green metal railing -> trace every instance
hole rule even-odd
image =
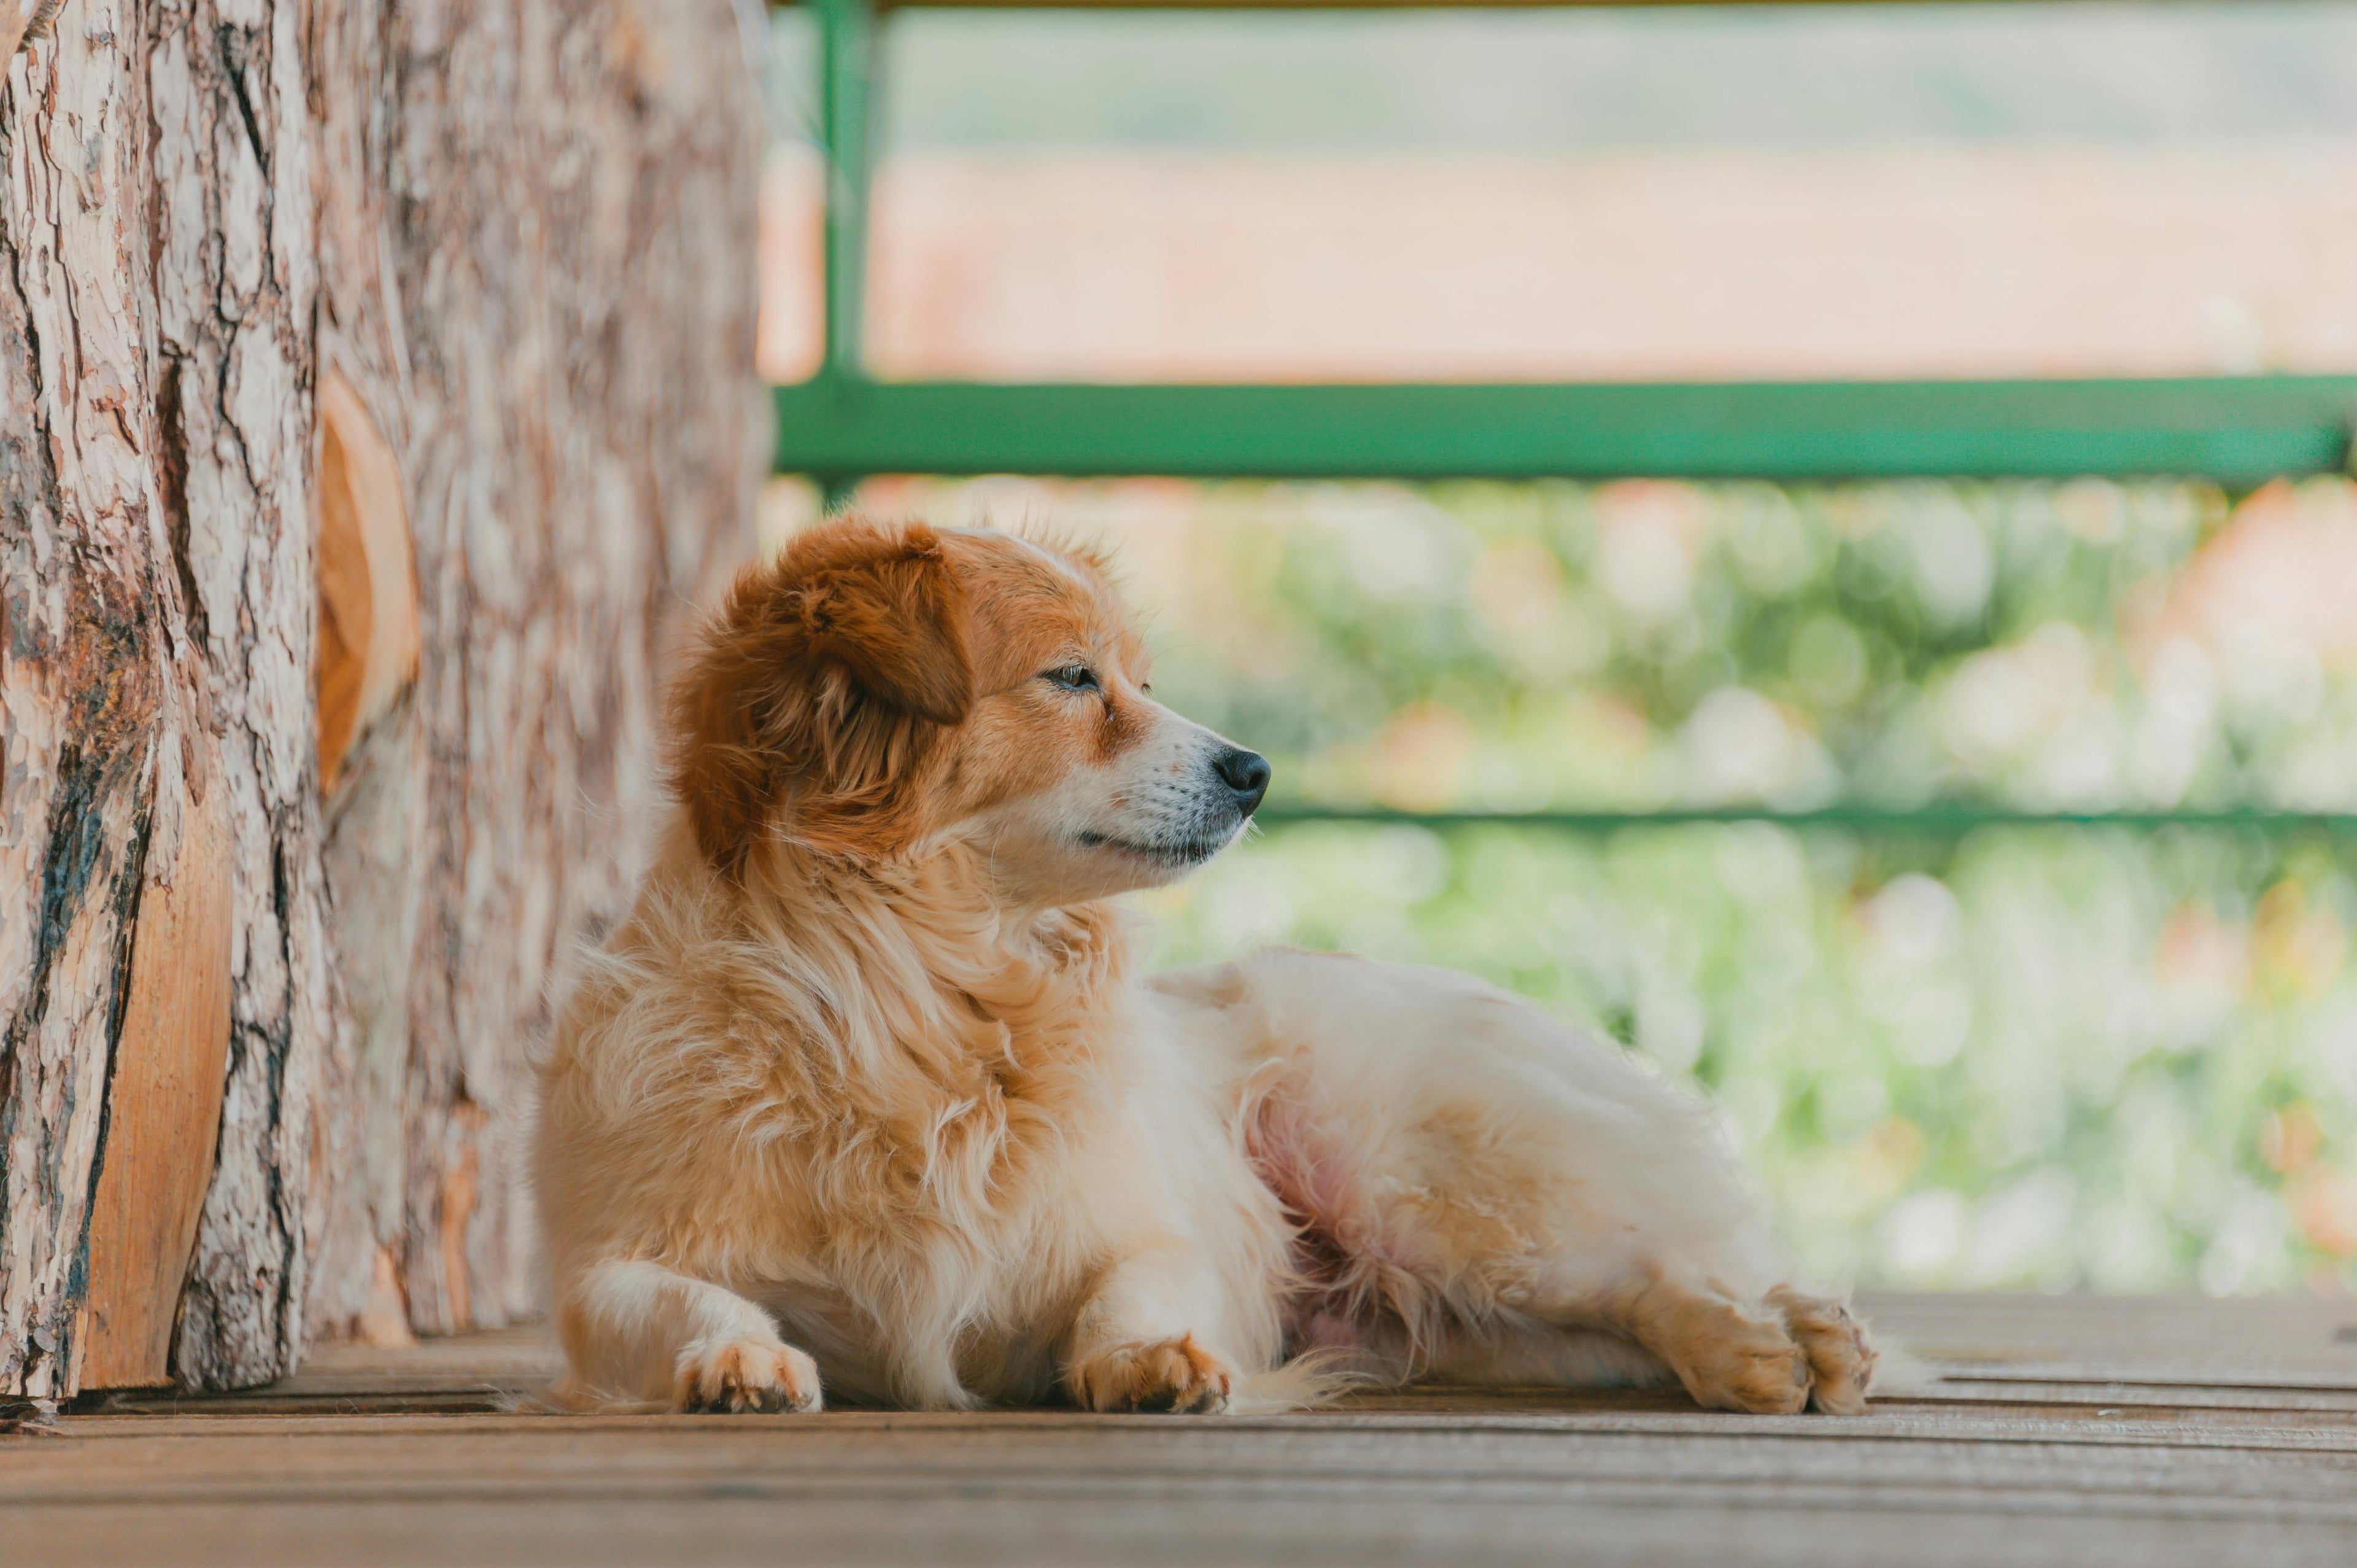
[[[777,471],[812,476],[834,502],[867,475],[1018,473],[1054,477],[1596,479],[1638,477],[1809,481],[1898,478],[2183,478],[2244,490],[2273,478],[2352,472],[2357,375],[1728,383],[1122,385],[881,381],[868,374],[863,350],[867,216],[877,49],[876,0],[805,0],[817,21],[823,146],[826,156],[823,363],[812,381],[775,388]],[[1957,836],[1986,825],[2033,824],[2357,831],[2357,814],[2240,811],[2073,813],[1946,804],[1918,808],[1423,813],[1337,808],[1276,800],[1263,810],[1266,819],[1539,823],[1572,828],[1766,820],[1884,834]],[[1279,0],[1272,8],[1433,7],[1452,0]],[[1048,5],[1203,9],[1208,0],[1043,0]],[[995,6],[1007,0],[926,0],[931,5]],[[1529,5],[1615,4],[1615,0],[1508,0]]]
[[[2357,377],[2300,376],[2225,379],[1677,384],[1114,386],[878,382],[837,371],[777,392],[779,469],[819,474],[1014,472],[1071,477],[1147,475],[1208,478],[1304,477],[1413,479],[1661,477],[1816,481],[1912,477],[2185,476],[2244,489],[2278,476],[2339,472],[2347,465]]]

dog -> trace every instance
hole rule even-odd
[[[1239,838],[1270,783],[1268,763],[1153,700],[1146,653],[1098,553],[1003,533],[840,519],[815,525],[740,578],[688,653],[671,701],[673,801],[632,910],[581,966],[540,1055],[533,1173],[568,1370],[561,1395],[575,1407],[812,1412],[827,1397],[931,1411],[1067,1401],[1088,1411],[1199,1412],[1299,1406],[1353,1380],[1682,1387],[1702,1405],[1749,1412],[1860,1412],[1876,1357],[1844,1304],[1802,1288],[1704,1108],[1603,1042],[1468,976],[1293,950],[1142,978],[1118,895],[1177,879]]]

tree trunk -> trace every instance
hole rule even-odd
[[[321,24],[323,357],[351,381],[399,461],[414,536],[424,658],[416,687],[357,747],[330,808],[332,878],[354,933],[349,946],[366,1119],[346,1126],[361,1205],[340,1215],[336,1287],[313,1298],[321,1327],[386,1319],[391,1304],[371,1287],[398,1279],[414,1328],[437,1333],[511,1322],[536,1308],[528,1219],[517,1171],[522,1051],[547,1026],[545,993],[564,947],[587,920],[612,915],[628,886],[623,855],[653,802],[653,693],[663,628],[744,557],[767,449],[765,408],[752,366],[758,105],[736,15],[726,2],[596,5],[454,0],[432,11],[383,0],[350,0]]]
[[[73,0],[13,56],[0,96],[0,1392],[48,1398],[164,1375],[200,1387],[254,1383],[291,1368],[307,1333],[436,1331],[509,1321],[533,1310],[529,1219],[515,1175],[524,1105],[521,1056],[545,1024],[544,991],[566,941],[618,903],[651,793],[651,695],[665,626],[741,553],[764,443],[751,363],[755,98],[727,4],[458,0]]]

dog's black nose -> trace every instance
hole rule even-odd
[[[1265,757],[1256,753],[1230,746],[1217,754],[1213,761],[1214,770],[1235,793],[1242,812],[1248,817],[1255,810],[1265,795],[1272,775],[1271,767]]]

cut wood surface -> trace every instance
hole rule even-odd
[[[1099,1417],[1062,1410],[929,1414],[839,1410],[812,1416],[578,1417],[529,1412],[559,1365],[546,1333],[531,1328],[427,1341],[412,1349],[322,1348],[296,1376],[248,1394],[205,1400],[114,1395],[61,1417],[56,1435],[0,1438],[0,1536],[35,1556],[81,1562],[886,1563],[1564,1562],[1648,1563],[2344,1563],[2357,1560],[2357,1302],[1886,1295],[1863,1302],[1885,1337],[1908,1345],[1923,1375],[1856,1420],[1734,1416],[1701,1412],[1677,1395],[1429,1388],[1354,1399],[1333,1410],[1261,1418]]]
[[[321,376],[317,395],[319,435],[317,575],[318,619],[314,667],[319,766],[323,789],[334,791],[346,752],[355,736],[383,716],[416,673],[420,653],[417,598],[411,537],[396,460],[350,381],[331,368]]]
[[[178,799],[178,843],[166,875],[146,887],[138,910],[126,1004],[109,1090],[103,1160],[90,1227],[87,1294],[76,1343],[82,1387],[111,1388],[167,1384],[177,1305],[212,1168],[231,1026],[231,886],[227,834],[220,789]]]

